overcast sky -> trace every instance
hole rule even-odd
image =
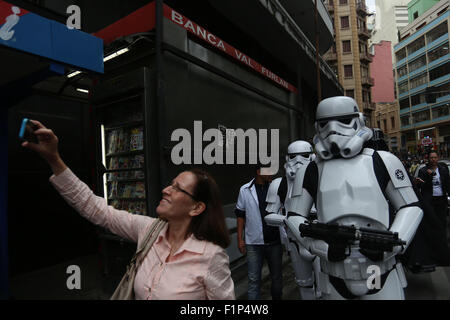
[[[375,0],[366,0],[366,4],[369,8],[370,13],[371,12],[374,12],[375,10]]]

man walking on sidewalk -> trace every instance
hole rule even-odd
[[[248,300],[257,300],[261,299],[261,275],[264,258],[267,261],[272,282],[271,287],[272,300],[278,300],[282,298],[282,256],[283,250],[280,238],[279,227],[272,227],[267,225],[264,218],[268,213],[266,210],[267,205],[266,200],[267,194],[272,177],[268,175],[260,175],[261,171],[259,168],[254,179],[241,187],[235,211],[237,218],[237,226],[238,246],[241,253],[243,254],[247,253],[248,277]],[[245,228],[245,238],[243,234]]]
[[[435,236],[441,235],[442,239],[439,240],[447,243],[447,224],[448,204],[447,195],[450,194],[450,180],[449,171],[446,164],[438,163],[439,159],[437,152],[431,151],[428,156],[428,164],[419,171],[419,177],[417,180],[423,199],[433,206],[434,213],[439,220],[439,230],[435,230]]]

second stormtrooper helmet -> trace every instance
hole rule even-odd
[[[295,179],[295,174],[300,166],[314,160],[315,156],[311,144],[305,141],[295,141],[289,145],[287,151],[285,167],[286,173],[287,178],[291,179]]]

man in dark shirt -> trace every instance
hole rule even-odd
[[[450,194],[450,177],[447,165],[438,162],[439,158],[437,152],[431,151],[428,156],[428,164],[420,170],[418,175],[417,184],[420,189],[423,199],[429,203],[433,209],[435,216],[440,221],[438,225],[439,229],[435,231],[435,237],[439,237],[441,242],[447,244],[447,226],[448,204],[447,196]]]
[[[272,282],[271,289],[272,298],[275,300],[282,298],[282,255],[283,251],[278,227],[272,227],[267,225],[264,218],[269,213],[265,210],[267,206],[266,199],[272,176],[260,175],[260,169],[257,169],[256,176],[253,180],[241,187],[238,200],[236,206],[238,245],[240,252],[243,254],[247,253],[248,275],[248,300],[260,300],[261,278],[261,274],[264,258],[267,261]],[[245,237],[242,235],[245,227]]]

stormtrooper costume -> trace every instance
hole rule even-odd
[[[285,218],[288,212],[292,211],[291,205],[293,197],[301,197],[301,190],[296,189],[294,193],[294,182],[297,176],[297,180],[301,180],[304,176],[305,170],[311,161],[314,161],[315,157],[312,146],[308,142],[302,141],[295,141],[288,146],[285,166],[285,177],[273,180],[269,188],[266,201],[267,205],[266,211],[273,214],[277,214],[281,215]],[[302,300],[311,300],[316,298],[319,294],[316,290],[314,275],[318,274],[320,267],[318,259],[303,247],[298,245],[295,237],[289,230],[284,228],[284,226],[280,226],[280,232],[282,241],[289,253]],[[271,226],[270,215],[265,220]],[[315,268],[318,272],[312,272]]]
[[[359,111],[356,101],[348,97],[334,97],[323,100],[317,107],[314,142],[319,161],[310,163],[306,169],[302,184],[295,184],[293,190],[302,188],[302,197],[296,197],[297,202],[290,205],[292,210],[285,219],[278,219],[280,224],[285,224],[296,238],[297,242],[311,253],[320,257],[321,270],[319,284],[323,299],[361,299],[365,300],[394,299],[404,299],[404,289],[406,281],[402,265],[397,261],[396,256],[405,252],[412,240],[421,221],[423,214],[405,169],[400,160],[389,152],[364,148],[364,144],[372,138],[373,131],[365,126],[364,117]],[[318,222],[326,224],[334,224],[394,233],[407,244],[394,246],[392,251],[373,250],[357,240],[349,247],[334,243],[302,236],[300,232],[300,225],[306,223],[313,201],[316,205]],[[390,215],[389,204],[394,208],[396,214]]]

